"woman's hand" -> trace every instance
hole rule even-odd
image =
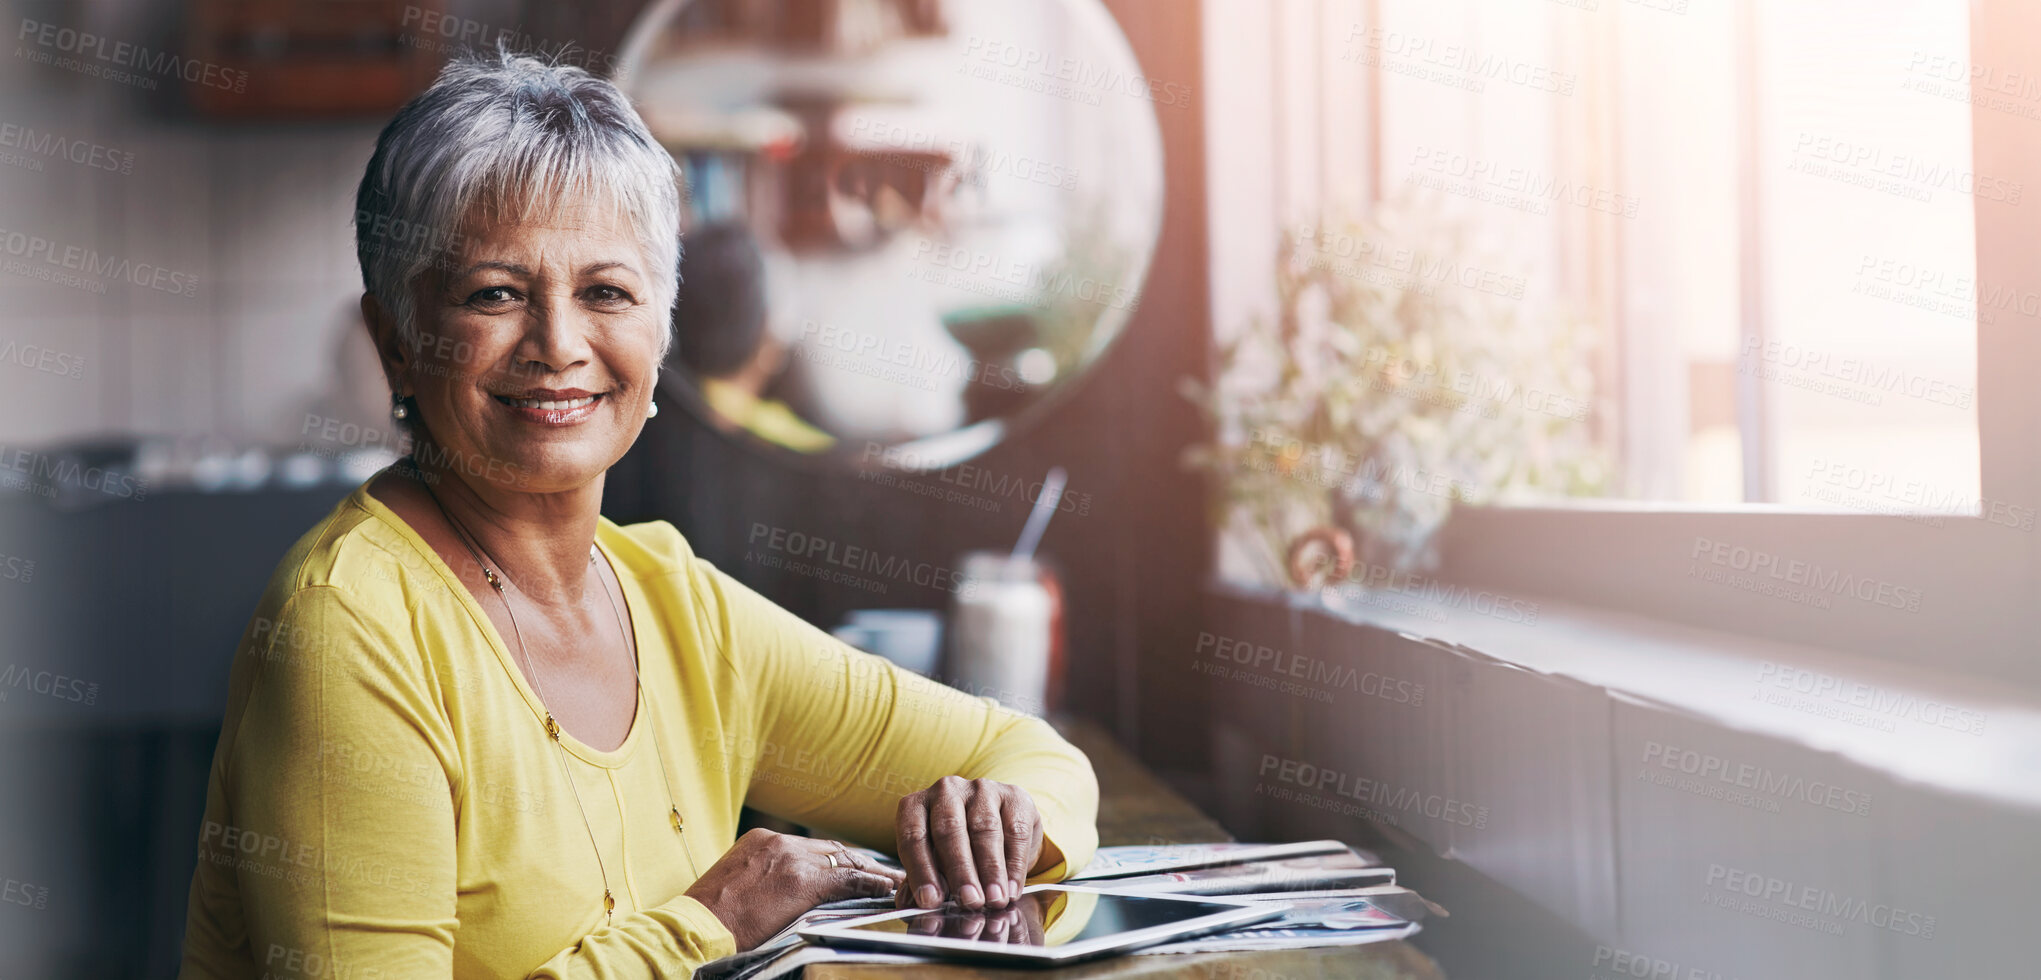
[[[801,914],[822,903],[860,897],[883,897],[893,894],[902,880],[902,872],[880,865],[836,842],[776,833],[759,827],[746,833],[684,893],[707,907],[732,933],[739,951],[751,949],[773,936]]]
[[[1039,813],[1026,790],[990,779],[968,780],[954,775],[942,778],[928,789],[901,797],[896,820],[897,850],[906,873],[904,886],[896,892],[896,905],[935,909],[948,897],[969,910],[1002,909],[1018,898],[1043,845]]]

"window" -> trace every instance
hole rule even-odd
[[[1266,6],[1206,0],[1208,143],[1215,337],[1222,343],[1280,303],[1276,277],[1264,271],[1287,230],[1336,212],[1432,214],[1468,227],[1524,309],[1551,308],[1587,326],[1594,342],[1576,352],[1589,408],[1567,421],[1607,465],[1602,479],[1517,487],[1493,500],[1458,501],[1438,553],[1440,578],[1860,652],[2041,679],[2041,667],[2005,640],[2041,626],[2033,606],[2041,481],[2041,401],[2029,376],[2041,352],[2041,225],[2033,198],[2041,175],[2041,10],[2017,0],[1954,3],[1869,0],[1285,0]],[[1779,591],[1704,587],[1691,574],[1720,545],[1783,567],[1814,568],[1910,601],[1781,602]],[[1525,398],[1503,378],[1456,389],[1465,398]],[[1443,371],[1422,382],[1444,391]]]
[[[1377,129],[1383,192],[1416,187],[1506,244],[1511,273],[1529,279],[1528,301],[1575,307],[1598,333],[1592,435],[1613,463],[1607,496],[1713,505],[1767,503],[1874,512],[1976,514],[1980,494],[1975,395],[1975,319],[1980,291],[1988,314],[2031,316],[2035,307],[1976,279],[1972,196],[2017,200],[2026,190],[2014,175],[1979,173],[1972,163],[1965,5],[1882,0],[1869,4],[1582,0],[1544,3],[1381,0],[1375,22],[1350,26],[1342,58],[1371,68],[1381,89]]]

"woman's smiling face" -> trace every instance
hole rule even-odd
[[[470,479],[477,478],[531,492],[554,492],[584,486],[623,456],[643,427],[656,378],[665,319],[654,300],[653,275],[630,220],[601,201],[563,202],[543,219],[519,220],[478,207],[461,230],[457,248],[417,283],[415,293],[419,347],[408,365],[392,365],[416,400],[420,420],[448,466]]]

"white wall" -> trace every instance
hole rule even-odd
[[[338,332],[354,329],[359,283],[349,228],[353,188],[372,148],[378,124],[226,124],[175,118],[182,92],[145,90],[14,57],[0,62],[0,128],[0,171],[0,335],[0,446],[33,446],[95,436],[216,434],[236,443],[295,443],[306,407],[333,383]],[[44,281],[23,272],[66,273],[44,256],[71,248],[112,261],[165,269],[159,289],[84,271],[81,286]],[[127,168],[119,173],[57,156],[62,140]],[[54,243],[48,253],[24,254],[35,237]],[[53,351],[61,358],[39,358],[27,345]],[[53,7],[40,15],[54,19],[65,11]]]

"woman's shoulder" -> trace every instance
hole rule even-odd
[[[244,696],[267,684],[287,693],[294,685],[340,677],[371,686],[408,685],[423,689],[445,682],[460,651],[488,643],[477,624],[485,618],[448,568],[398,515],[367,492],[366,483],[348,495],[296,541],[276,567],[237,648],[232,689]]]
[[[726,611],[726,581],[709,562],[699,557],[679,530],[662,519],[620,526],[604,518],[599,526],[598,538],[623,571],[636,578],[653,603],[697,622],[712,634]]]
[[[598,528],[602,542],[629,569],[641,577],[656,577],[666,575],[693,575],[696,571],[696,557],[690,545],[678,529],[664,519],[621,525],[604,518]]]
[[[268,597],[278,601],[312,590],[327,590],[363,603],[396,602],[407,608],[426,595],[444,595],[450,587],[430,549],[387,508],[368,493],[366,482],[343,499],[318,523],[301,536],[278,565],[268,585]]]

